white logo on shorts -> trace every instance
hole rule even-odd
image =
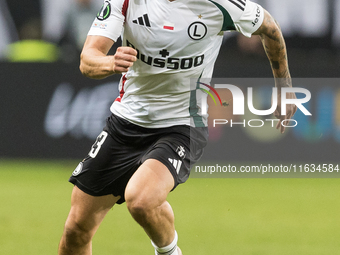
[[[182,161],[174,159],[168,158],[168,159],[172,164],[176,170],[177,174],[179,173],[182,163]]]
[[[178,148],[176,150],[177,154],[178,152],[179,158],[180,156],[183,160],[185,156],[186,156],[184,147],[182,146],[178,146]]]
[[[81,172],[83,168],[83,164],[81,161],[73,172],[72,175],[75,176],[79,175]]]

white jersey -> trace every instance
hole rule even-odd
[[[237,30],[249,38],[262,24],[264,15],[262,7],[248,0],[176,0],[171,2],[167,0],[105,0],[104,4],[88,34],[108,37],[115,42],[120,35],[124,46],[129,46],[137,50],[137,60],[129,70],[123,75],[119,85],[120,97],[112,104],[111,111],[115,114],[143,127],[154,128],[167,127],[175,125],[189,125],[197,127],[207,126],[207,116],[200,116],[200,103],[197,97],[203,91],[195,89],[200,79],[211,78],[215,61],[221,45],[224,31]]]

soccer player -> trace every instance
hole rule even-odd
[[[248,0],[106,0],[91,27],[81,55],[80,71],[86,76],[97,80],[115,74],[123,74],[119,85],[120,95],[111,106],[112,115],[108,118],[106,126],[95,142],[86,158],[81,162],[68,180],[75,185],[72,194],[71,208],[59,247],[59,255],[72,254],[86,255],[91,254],[91,240],[107,212],[116,204],[126,202],[129,212],[150,238],[156,254],[173,255],[182,254],[177,245],[178,236],[174,224],[174,215],[170,205],[166,200],[167,196],[177,185],[186,181],[190,172],[190,166],[200,158],[207,141],[207,116],[201,116],[197,98],[198,92],[190,87],[190,80],[198,81],[212,76],[213,68],[221,44],[224,31],[235,30],[250,38],[251,34],[260,36],[271,65],[277,88],[292,86],[288,67],[285,43],[279,27],[271,15],[260,6]],[[294,105],[288,105],[286,117],[280,115],[281,96],[279,92],[276,116],[282,120],[291,118],[297,109]],[[107,55],[110,49],[120,35],[124,46],[118,48],[114,55]],[[284,133],[284,127],[278,122],[277,128]],[[287,98],[295,98],[295,94],[287,94]]]

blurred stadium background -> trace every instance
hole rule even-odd
[[[0,253],[6,255],[55,254],[69,208],[72,186],[67,181],[70,174],[87,152],[102,128],[111,103],[117,96],[118,75],[99,82],[82,77],[78,69],[80,51],[88,29],[102,4],[102,0],[30,0],[0,0],[0,224]],[[170,195],[169,199],[175,210],[177,228],[180,235],[179,243],[185,254],[279,254],[340,254],[339,178],[190,178],[187,184],[180,187]],[[340,91],[339,87],[340,47],[340,0],[289,0],[281,1],[257,0],[279,21],[286,39],[291,73],[296,86],[304,87],[312,91],[312,99],[307,106],[314,116],[307,119],[298,113],[296,117],[300,125],[283,136],[272,130],[254,132],[250,129],[241,127],[216,129],[211,131],[211,142],[200,164],[213,164],[217,162],[236,165],[247,164],[338,164],[340,144]],[[235,33],[226,33],[214,74],[215,78],[268,78],[272,76],[270,67],[258,38],[245,38]],[[152,254],[152,248],[146,234],[133,222],[124,205],[115,208],[108,216],[94,240],[94,254]],[[259,85],[258,98],[266,94]],[[226,118],[230,117],[230,108],[225,110]]]

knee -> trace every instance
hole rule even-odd
[[[137,222],[141,223],[145,222],[146,224],[152,216],[153,218],[154,211],[156,207],[151,204],[147,199],[137,198],[131,198],[126,200],[127,207],[130,213]]]
[[[68,222],[65,225],[63,237],[64,241],[64,245],[70,247],[82,247],[90,243],[92,239],[92,235],[91,231],[90,231],[85,228],[80,224],[73,222],[72,223]]]

